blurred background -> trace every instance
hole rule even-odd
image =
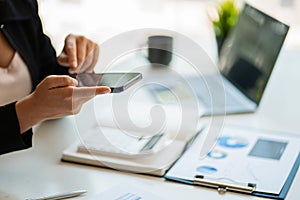
[[[62,49],[64,37],[69,33],[83,34],[101,43],[117,34],[128,31],[140,28],[160,28],[167,29],[178,32],[187,36],[199,43],[207,52],[212,57],[216,57],[216,43],[212,23],[212,19],[216,14],[216,9],[221,0],[108,0],[39,0],[40,8],[40,13],[44,26],[45,32],[51,37],[52,41],[58,52]],[[252,0],[245,1],[260,9],[274,17],[290,25],[290,31],[285,44],[289,48],[300,48],[300,1],[294,0],[274,0],[270,1]],[[243,5],[244,1],[240,0],[235,0],[237,7]]]
[[[114,36],[124,32],[142,28],[161,28],[175,31],[188,37],[199,44],[203,48],[213,61],[217,63],[218,57],[218,53],[215,30],[212,22],[217,16],[217,8],[225,0],[39,0],[40,13],[44,26],[44,30],[51,38],[53,43],[56,48],[58,54],[63,49],[64,39],[68,33],[83,34],[99,43],[101,48],[101,44]],[[254,6],[281,21],[289,25],[290,29],[272,75],[270,82],[265,93],[268,99],[264,97],[260,105],[260,109],[256,112],[258,119],[252,123],[269,124],[265,121],[270,121],[274,129],[281,130],[288,130],[294,127],[292,131],[298,132],[300,125],[298,122],[299,108],[295,108],[299,101],[300,97],[295,91],[287,88],[300,86],[299,72],[300,54],[300,0],[250,0],[246,1],[242,0],[233,0],[238,9],[246,2]],[[283,125],[281,122],[283,118],[288,122]],[[243,117],[238,116],[235,118],[243,120]]]

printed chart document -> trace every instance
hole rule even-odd
[[[299,137],[282,133],[280,134],[275,132],[252,129],[248,129],[237,127],[225,127],[222,132],[216,140],[214,148],[208,153],[206,157],[202,158],[199,155],[201,148],[203,134],[199,135],[191,146],[173,166],[165,176],[168,179],[180,181],[188,183],[193,183],[195,176],[199,176],[206,180],[228,184],[243,186],[251,185],[255,187],[254,191],[264,193],[279,194],[287,180],[293,167],[298,159],[300,148],[300,141]]]

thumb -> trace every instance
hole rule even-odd
[[[51,75],[51,76],[46,77],[45,81],[44,79],[44,84],[46,85],[48,89],[53,89],[61,87],[73,86],[77,86],[78,84],[77,80],[69,76],[64,75],[64,76]]]
[[[104,86],[99,86],[101,87],[97,87],[96,91],[96,95],[105,94],[112,92],[110,91],[112,90],[108,87]]]

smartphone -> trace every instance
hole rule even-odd
[[[112,93],[119,93],[125,90],[142,79],[142,74],[140,73],[135,72],[127,73],[119,72],[115,73],[111,72],[113,73],[86,73],[78,74],[74,77],[77,79],[78,83],[78,87],[82,87],[101,86],[105,86],[110,87]]]

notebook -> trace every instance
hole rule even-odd
[[[129,132],[133,135],[127,135],[128,133],[116,128],[102,127],[98,129],[94,128],[87,131],[86,137],[75,143],[63,151],[62,160],[65,161],[78,163],[102,167],[110,168],[122,171],[126,171],[136,173],[149,174],[159,176],[163,176],[173,163],[180,157],[186,146],[187,142],[182,138],[170,138],[164,134],[155,135],[144,138],[137,138],[134,132]]]
[[[80,113],[74,116],[76,132],[78,133],[78,140],[68,147],[63,151],[62,160],[71,162],[115,169],[125,171],[162,176],[166,171],[180,156],[184,150],[188,141],[204,126],[199,123],[198,113],[193,110],[185,109],[177,105],[159,105],[153,100],[147,89],[143,88],[139,89],[139,84],[136,84],[124,92],[116,94],[100,95],[85,104]]]

